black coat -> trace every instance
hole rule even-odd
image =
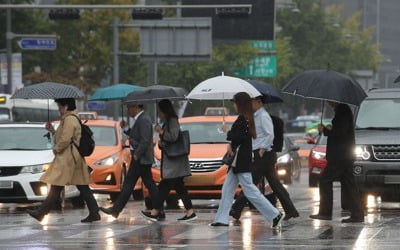
[[[227,134],[227,140],[231,142],[232,149],[235,151],[238,147],[240,145],[239,151],[237,153],[237,160],[236,165],[233,169],[233,173],[238,173],[251,172],[252,158],[252,138],[250,133],[248,127],[247,121],[243,115],[239,115],[238,117],[232,125],[231,130]]]
[[[327,136],[327,150],[326,157],[328,161],[355,160],[354,152],[355,142],[354,128],[353,115],[348,105],[344,104],[339,104],[335,109],[335,115],[332,121],[332,130],[324,129],[323,134]]]

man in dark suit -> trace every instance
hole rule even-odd
[[[337,179],[341,180],[341,188],[345,189],[347,194],[349,209],[352,212],[350,217],[342,220],[343,223],[356,222],[364,222],[364,213],[361,204],[360,196],[353,173],[354,151],[355,141],[353,115],[348,105],[334,102],[328,101],[329,105],[335,109],[335,115],[332,121],[332,125],[324,126],[321,123],[318,128],[327,138],[327,151],[326,153],[327,165],[320,179],[319,191],[320,195],[320,202],[319,213],[309,217],[313,219],[328,220],[332,219],[333,196],[332,185],[333,181]]]
[[[158,193],[158,189],[152,177],[151,168],[154,161],[153,140],[153,130],[151,118],[143,109],[143,105],[137,104],[130,104],[128,108],[129,115],[134,118],[134,123],[131,128],[127,128],[127,124],[123,119],[120,124],[124,131],[129,137],[132,157],[130,167],[128,171],[120,194],[112,207],[106,208],[101,207],[100,209],[105,213],[109,214],[116,218],[122,210],[128,201],[133,191],[133,189],[140,176],[144,184],[149,190],[153,204],[153,207],[160,208]]]

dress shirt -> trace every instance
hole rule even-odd
[[[272,150],[273,141],[274,137],[273,126],[272,120],[270,116],[267,112],[263,107],[260,107],[254,114],[254,119],[257,138],[253,138],[252,141],[252,146],[253,150],[264,149],[268,151]]]

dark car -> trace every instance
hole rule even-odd
[[[361,104],[356,119],[355,126],[356,124],[355,132],[356,146],[355,150],[356,160],[353,169],[357,184],[362,194],[363,201],[366,202],[367,194],[373,194],[381,196],[382,201],[400,201],[400,98],[400,88],[395,88],[391,89],[374,89],[368,92],[368,96]]]
[[[299,148],[297,145],[293,144],[291,140],[286,136],[284,136],[284,140],[283,145],[282,152],[278,152],[277,155],[278,157],[276,165],[276,170],[279,177],[283,182],[285,184],[290,184],[295,180],[299,180],[301,171],[301,161],[300,157],[298,153]]]

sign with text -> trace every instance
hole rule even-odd
[[[277,59],[275,55],[261,55],[263,56],[258,56],[253,58],[250,63],[249,65],[240,69],[235,72],[237,76],[242,77],[276,77],[277,73]]]
[[[18,44],[19,45],[21,49],[30,50],[55,50],[56,48],[57,43],[55,38],[24,38],[19,41]]]

